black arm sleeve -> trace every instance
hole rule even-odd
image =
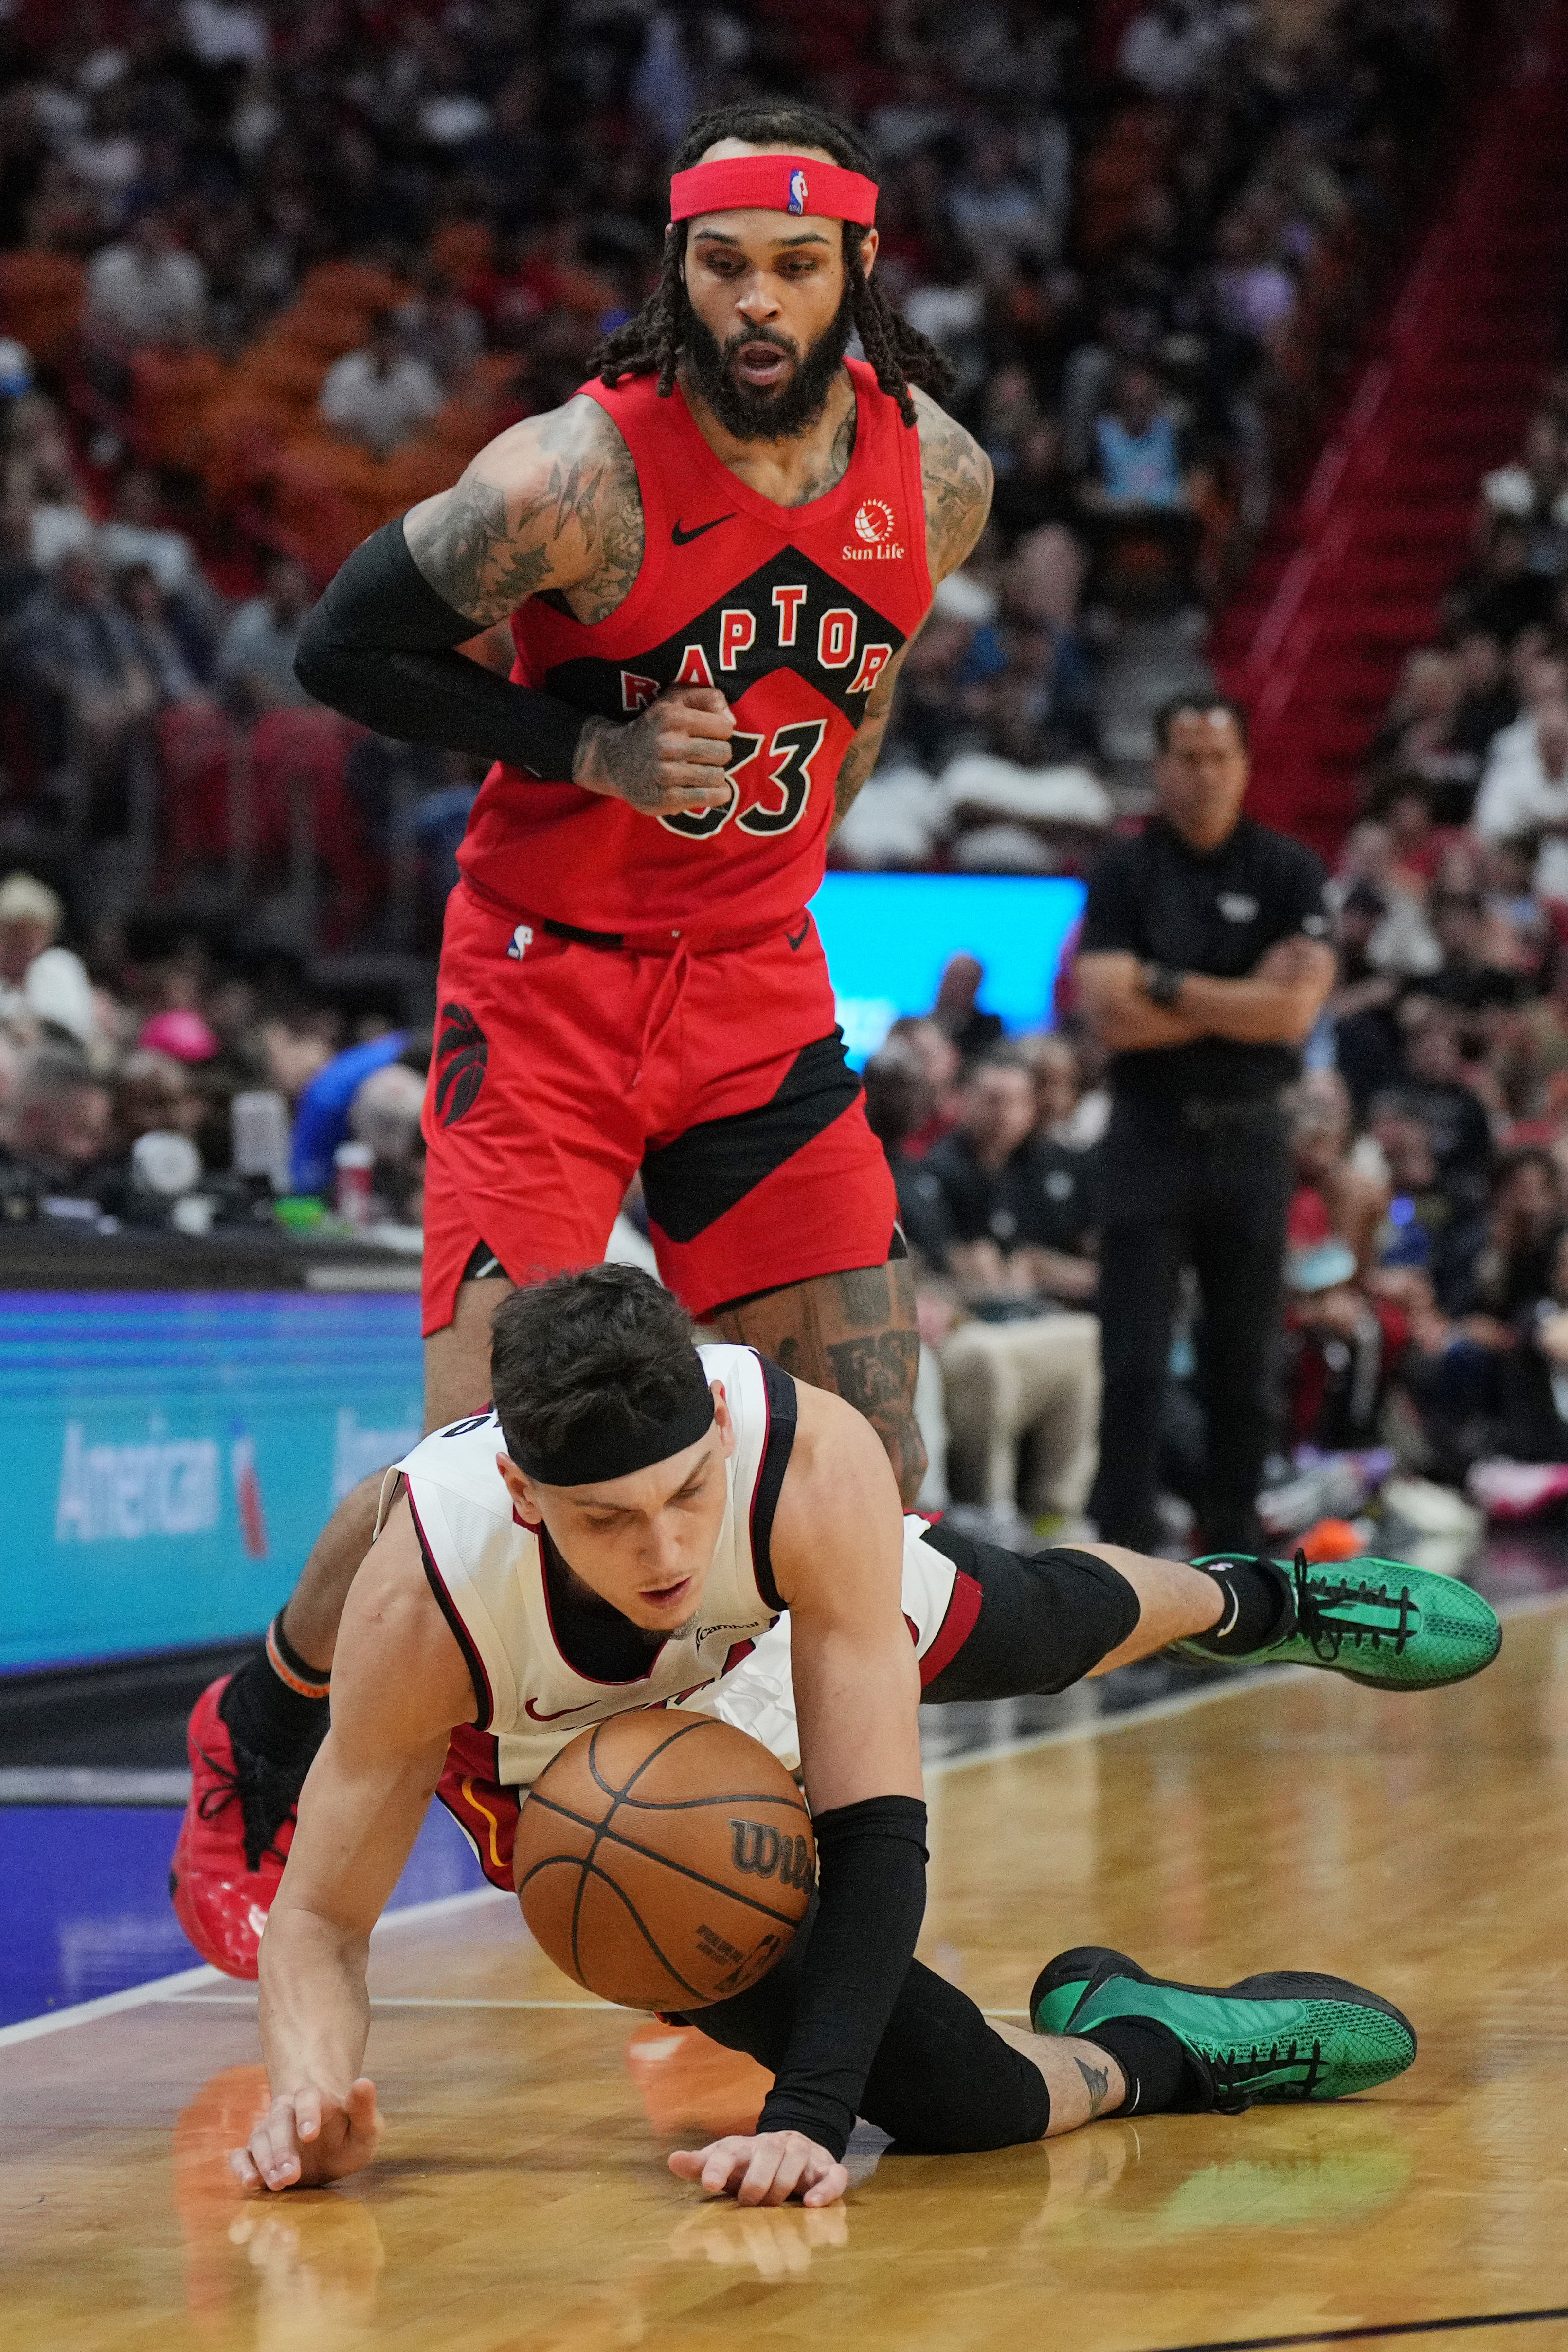
[[[508,682],[454,649],[479,633],[477,624],[445,603],[423,577],[408,549],[401,519],[378,530],[344,562],[303,625],[294,668],[300,683],[315,698],[384,735],[410,743],[429,744],[504,761],[544,779],[568,781],[587,713],[549,696]]]
[[[859,2101],[910,1965],[924,1914],[926,1811],[921,1800],[884,1795],[819,1815],[815,1822],[821,1897],[803,1964],[798,2001],[786,2051],[758,2122],[758,2131],[799,2130],[840,2159],[852,2128]]]

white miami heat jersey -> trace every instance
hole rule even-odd
[[[568,1662],[555,1637],[539,1533],[518,1520],[496,1461],[505,1444],[495,1414],[461,1421],[423,1439],[398,1466],[402,1473],[430,1586],[468,1663],[479,1708],[474,1728],[495,1738],[497,1780],[504,1786],[528,1786],[578,1731],[631,1707],[671,1704],[716,1682],[744,1657],[780,1614],[768,1553],[771,1522],[795,1431],[795,1383],[747,1347],[709,1344],[699,1350],[708,1380],[721,1382],[735,1430],[724,1520],[695,1622],[685,1634],[664,1640],[643,1676],[605,1683],[583,1675]]]

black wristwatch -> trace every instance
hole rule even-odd
[[[1143,990],[1148,1000],[1163,1009],[1173,1010],[1186,975],[1181,971],[1158,962],[1144,965],[1142,976]]]

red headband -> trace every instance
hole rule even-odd
[[[816,159],[788,155],[763,154],[709,161],[674,174],[671,184],[671,220],[675,223],[711,211],[758,208],[837,218],[869,227],[874,221],[878,191],[876,184],[862,174]]]

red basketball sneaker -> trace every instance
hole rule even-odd
[[[187,1730],[193,1788],[170,1870],[170,1889],[176,1917],[202,1958],[234,1978],[256,1979],[260,1939],[291,1843],[302,1775],[297,1776],[236,1745],[219,1712],[219,1702],[231,1676],[213,1682],[197,1702]]]

